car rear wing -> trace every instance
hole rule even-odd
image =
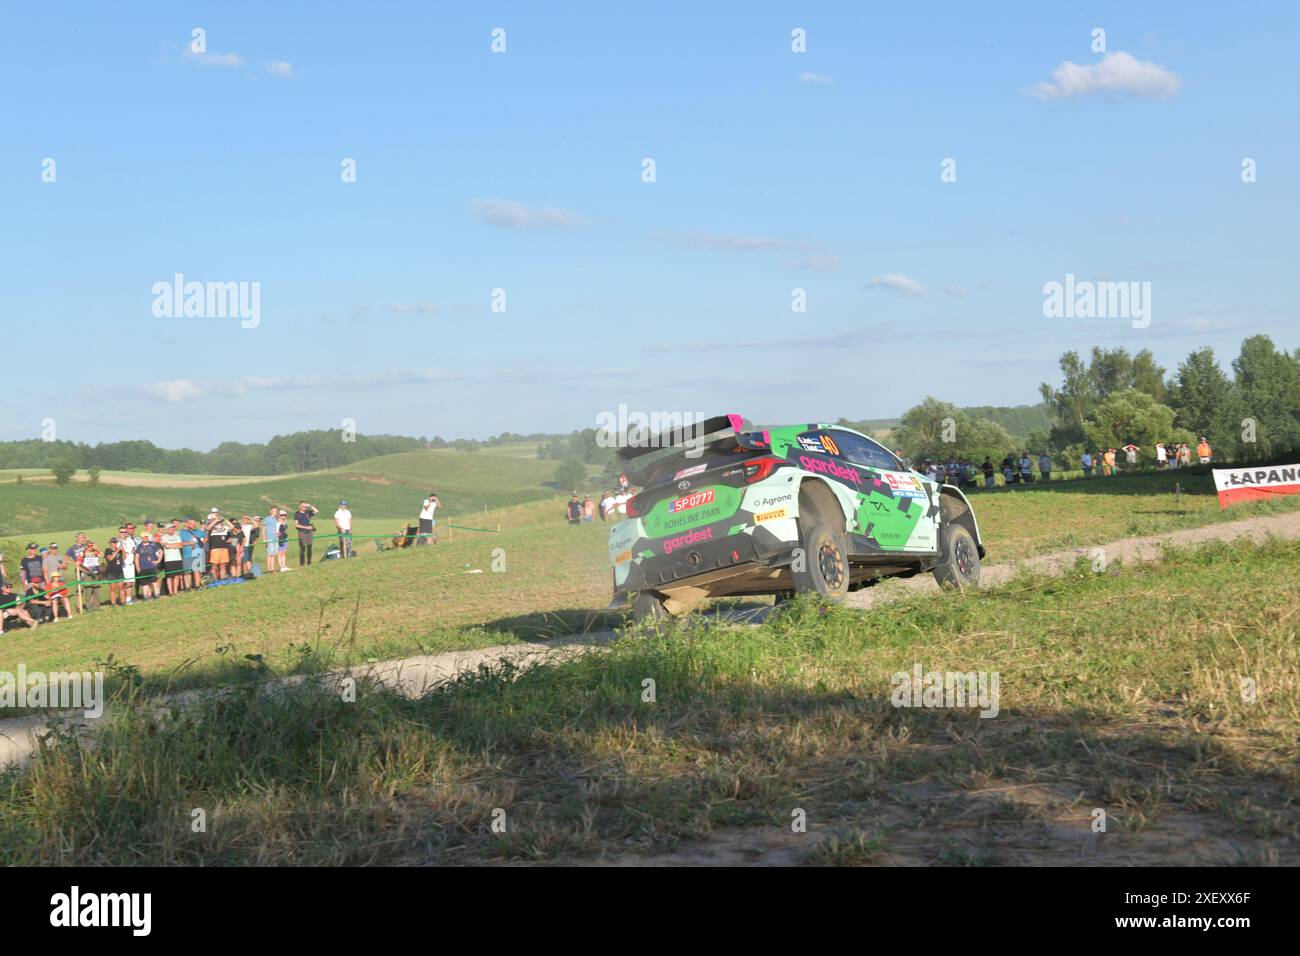
[[[620,459],[629,463],[629,477],[635,482],[638,475],[645,476],[666,460],[681,457],[699,458],[708,451],[729,453],[744,450],[753,451],[766,450],[770,445],[767,432],[753,430],[740,415],[731,413],[689,423],[683,422],[655,433],[648,430],[618,436],[622,445],[617,452]]]

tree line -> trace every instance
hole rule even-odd
[[[1145,348],[1132,356],[1125,348],[1093,348],[1086,359],[1073,350],[1060,356],[1061,383],[1040,385],[1041,407],[1050,415],[1048,427],[1033,426],[1033,415],[1022,418],[1032,426],[1023,434],[1014,434],[979,409],[963,409],[931,397],[906,412],[886,441],[897,451],[915,459],[963,457],[979,462],[987,455],[996,461],[1011,451],[1045,452],[1073,466],[1082,452],[1134,444],[1143,449],[1144,457],[1153,458],[1155,443],[1184,442],[1194,447],[1202,436],[1208,439],[1217,460],[1252,461],[1268,459],[1300,448],[1300,351],[1279,350],[1266,334],[1246,338],[1226,372],[1210,347],[1193,350],[1171,375]]]

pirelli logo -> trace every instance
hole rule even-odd
[[[614,558],[614,563],[624,563],[631,560],[632,553],[630,549],[624,551],[617,554]]]
[[[780,519],[786,517],[786,509],[782,508],[762,513],[756,514],[754,520],[757,525],[768,521]]]

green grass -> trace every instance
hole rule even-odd
[[[132,607],[106,609],[33,632],[15,630],[0,637],[0,669],[11,669],[21,659],[32,669],[92,668],[111,653],[153,680],[203,684],[224,671],[232,651],[257,656],[278,672],[298,661],[298,648],[310,644],[337,664],[507,643],[608,626],[615,618],[603,612],[611,593],[604,523],[573,528],[560,521],[561,497],[481,514],[451,514],[451,523],[504,530],[488,534],[450,530],[446,515],[440,523],[443,541],[432,548],[377,555],[371,541],[358,539],[359,560],[327,563],[235,587],[220,588]],[[1154,475],[971,494],[992,564],[1050,550],[1101,543],[1140,533],[1154,533],[1294,509],[1300,497],[1245,505],[1221,512],[1212,493],[1184,494],[1181,507],[1169,491],[1167,477]],[[401,521],[358,519],[357,534],[391,534]],[[15,577],[24,539],[0,542],[10,575]],[[72,533],[33,536],[41,545],[53,541],[66,548]],[[492,572],[492,549],[505,551],[506,572]],[[90,535],[102,545],[117,529],[97,527]],[[297,548],[291,538],[290,565],[297,564]],[[317,522],[322,531],[333,525],[328,518]]]
[[[556,463],[535,458],[535,447],[515,445],[475,453],[446,449],[417,451],[373,458],[341,468],[286,477],[261,479],[233,478],[225,485],[194,486],[192,476],[175,476],[181,487],[159,487],[162,476],[138,475],[133,485],[102,483],[94,488],[81,480],[63,488],[48,482],[0,483],[0,538],[51,534],[117,525],[121,521],[204,515],[211,506],[236,515],[252,509],[262,513],[274,504],[294,509],[299,500],[308,500],[330,515],[340,499],[347,499],[358,518],[399,519],[416,516],[421,500],[429,491],[437,492],[448,514],[463,515],[552,497],[572,489],[559,489],[552,484]],[[119,473],[114,479],[132,480],[128,473]]]
[[[351,704],[323,681],[265,695],[248,686],[180,708],[141,698],[109,712],[91,749],[67,735],[37,755],[30,771],[0,781],[0,843],[6,864],[177,864],[441,863],[581,860],[684,850],[699,859],[721,840],[796,847],[803,862],[1078,863],[1097,853],[1114,862],[1298,862],[1300,661],[1294,629],[1300,617],[1300,546],[1240,544],[1169,553],[1163,562],[1093,574],[1084,563],[1062,578],[1022,577],[1002,589],[925,597],[861,613],[801,601],[760,627],[727,627],[696,619],[663,633],[631,635],[601,652],[519,673],[508,667],[481,670],[412,701],[365,685]],[[987,721],[968,711],[891,706],[891,676],[919,662],[927,669],[999,672],[1000,714]],[[1110,823],[1104,837],[1087,831],[1092,809],[1105,809]],[[807,813],[809,833],[792,835],[789,821],[796,808]],[[194,808],[207,812],[208,832],[191,831]],[[1242,698],[1242,677],[1257,683],[1254,702]],[[646,679],[654,680],[654,701],[643,699]]]

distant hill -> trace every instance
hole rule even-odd
[[[300,500],[310,501],[325,511],[325,526],[339,499],[348,499],[357,519],[413,517],[426,493],[437,492],[447,514],[460,515],[552,498],[571,489],[554,486],[556,463],[537,459],[535,444],[501,445],[476,451],[447,448],[419,450],[371,458],[337,468],[279,477],[249,478],[213,476],[199,485],[180,476],[169,482],[162,476],[113,473],[98,486],[90,486],[83,473],[63,488],[46,479],[0,482],[0,536],[104,527],[126,519],[139,523],[147,518],[199,517],[215,506],[227,514],[262,513],[273,504],[293,509]]]
[[[1049,432],[1054,422],[1052,412],[1046,402],[1037,404],[1006,407],[996,406],[972,406],[961,409],[973,418],[989,419],[1002,426],[1012,438],[1023,439],[1035,431]],[[900,423],[900,418],[869,419],[856,421],[840,418],[837,423],[872,435],[884,441]]]
[[[1044,402],[1033,405],[1024,405],[1008,407],[992,406],[970,406],[963,409],[970,417],[988,419],[1000,425],[1014,438],[1024,439],[1036,431],[1049,432],[1055,421],[1051,408]]]

